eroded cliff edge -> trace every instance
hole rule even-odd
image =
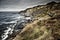
[[[27,9],[23,11],[19,12],[20,13],[25,13],[21,15],[25,15],[27,17],[32,17],[32,20],[30,20],[31,22],[26,24],[26,26],[21,30],[23,31],[19,32],[19,35],[18,33],[14,39],[10,38],[10,40],[59,40],[60,38],[60,1],[59,3],[53,2],[51,2],[45,5],[40,5],[30,8]]]

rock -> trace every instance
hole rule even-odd
[[[25,13],[30,15],[30,18],[32,16],[34,20],[34,21],[31,22],[26,24],[26,25],[21,31],[20,33],[19,31],[19,35],[18,33],[15,38],[11,40],[59,40],[60,38],[60,9],[56,9],[60,7],[60,6],[59,3],[53,2],[51,2],[46,5],[40,5],[35,7],[29,8],[25,10]],[[56,10],[53,10],[53,6],[54,8]],[[55,6],[56,4],[56,8]],[[57,7],[58,5],[59,7]],[[49,5],[49,6],[48,7],[48,5]]]

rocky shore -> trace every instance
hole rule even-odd
[[[24,28],[19,32],[16,33],[12,35],[12,37],[7,40],[59,40],[60,38],[60,2],[55,3],[57,2],[49,2],[51,3],[47,3],[46,5],[39,5],[31,8],[27,8],[26,10],[18,12],[20,13],[18,14],[25,15],[23,16],[28,17],[28,20],[27,19],[28,23],[26,23]],[[31,21],[29,18],[29,17],[31,17]]]

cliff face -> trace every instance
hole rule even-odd
[[[21,32],[18,34],[16,36],[13,40],[59,40],[60,38],[60,3],[51,2],[51,3],[46,4],[48,5],[39,5],[35,7],[31,8],[29,8],[24,11],[18,12],[21,13],[25,13],[23,14],[27,17],[30,16],[31,17],[32,15],[33,20],[32,18],[33,21],[29,23],[26,24],[25,28],[23,28]],[[11,39],[10,38],[10,40],[11,40]]]

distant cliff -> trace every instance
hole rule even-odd
[[[60,1],[59,3],[53,2],[51,2],[45,5],[40,5],[30,8],[27,9],[23,11],[21,11],[18,13],[27,17],[32,17],[33,19],[31,20],[34,20],[30,23],[27,23],[25,27],[24,27],[20,33],[19,31],[19,35],[18,33],[15,38],[13,40],[59,40],[60,38]],[[11,37],[10,40],[12,40],[12,39]]]

